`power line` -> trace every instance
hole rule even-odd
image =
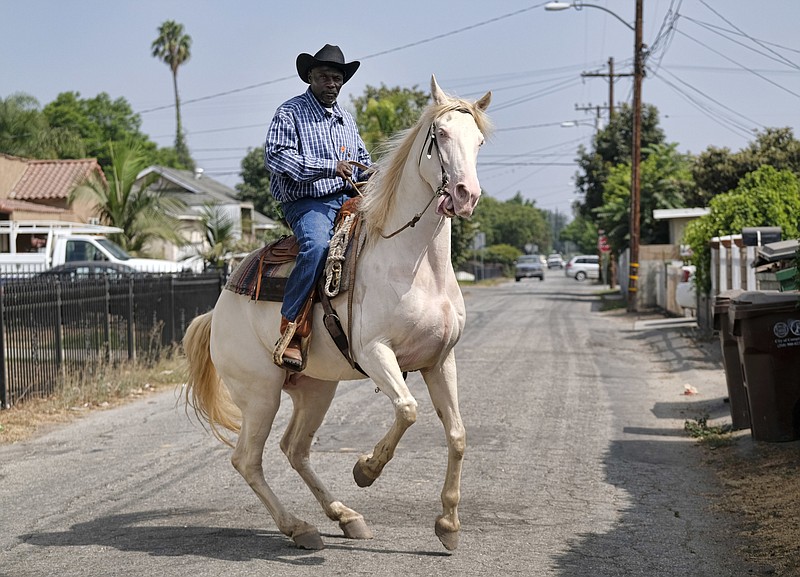
[[[708,50],[737,65],[772,85],[796,97],[800,98],[800,94],[797,93],[773,81],[752,69],[737,62],[731,58],[694,38],[678,30],[677,32],[689,39],[699,44]]]
[[[522,14],[543,7],[547,2],[540,2],[538,4],[467,26],[418,41],[357,58],[362,61],[394,53],[455,35]],[[182,101],[184,105],[213,99],[254,89],[292,79],[295,75],[290,75],[242,87]],[[145,114],[156,111],[174,108],[175,104],[170,104],[142,110],[137,114]]]
[[[729,117],[727,117],[729,125],[724,123],[719,118],[725,114],[719,113],[714,113],[709,107],[690,95],[673,83],[661,76],[659,72],[653,75],[660,80],[701,111],[713,121],[723,127],[740,136],[750,137],[754,133],[753,129],[744,125]],[[730,109],[683,81],[672,75],[679,82],[696,91],[704,97],[716,103],[724,108]],[[663,68],[662,71],[670,73]],[[735,114],[739,114],[734,111],[730,110]]]
[[[739,33],[746,38],[772,53],[781,60],[793,68],[799,68],[796,64],[788,60],[780,54],[770,48],[763,43],[753,37],[749,36],[734,24],[708,5],[705,0],[699,0],[705,7],[719,18],[734,28]]]
[[[696,20],[688,17],[683,18],[723,38],[757,54],[778,62],[788,65],[796,70],[800,68],[798,65],[777,54],[775,51],[765,47],[770,53],[777,55],[777,58],[756,49],[726,35],[721,32],[726,32],[731,33],[731,31]],[[751,37],[745,36],[758,44],[761,44]]]

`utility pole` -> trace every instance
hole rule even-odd
[[[594,72],[591,73],[585,72],[580,75],[583,77],[601,77],[609,79],[609,96],[608,103],[609,117],[609,123],[614,119],[614,87],[615,79],[622,77],[627,77],[634,76],[635,73],[614,73],[614,60],[611,56],[608,61],[608,73]]]
[[[630,227],[630,252],[628,296],[627,308],[629,312],[637,312],[638,308],[639,247],[640,241],[640,173],[642,104],[643,56],[644,49],[642,39],[642,32],[643,24],[642,20],[643,0],[636,0],[634,60],[633,120],[631,172]]]
[[[608,106],[594,105],[589,104],[585,106],[580,106],[576,104],[574,109],[577,111],[585,111],[583,112],[594,111],[595,113],[595,131],[599,131],[601,127],[601,110],[610,108]]]

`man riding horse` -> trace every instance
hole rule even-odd
[[[299,249],[295,266],[287,281],[281,313],[280,337],[273,358],[278,365],[289,370],[299,371],[303,365],[303,339],[309,338],[311,326],[310,310],[314,284],[324,266],[335,217],[345,200],[357,193],[350,183],[366,179],[365,170],[350,163],[354,161],[365,167],[371,166],[371,160],[352,115],[336,102],[342,86],[351,78],[361,63],[357,61],[346,63],[340,47],[327,44],[313,56],[303,53],[297,57],[296,66],[299,78],[310,85],[306,92],[283,103],[276,111],[266,136],[265,163],[271,174],[270,183],[271,193],[280,203],[285,218],[297,238]]]

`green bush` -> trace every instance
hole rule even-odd
[[[682,241],[691,247],[692,253],[689,261],[696,266],[696,283],[699,290],[706,293],[711,291],[710,263],[710,240],[715,237],[738,234],[746,227],[778,226],[782,228],[783,238],[796,238],[800,235],[797,216],[800,212],[800,180],[789,170],[778,171],[768,164],[744,176],[733,191],[715,196],[709,203],[710,213],[688,224]]]

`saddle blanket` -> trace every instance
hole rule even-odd
[[[251,299],[275,302],[282,302],[288,277],[294,267],[299,248],[296,237],[291,234],[250,253],[235,269],[225,285],[225,289],[240,294],[248,295]],[[361,198],[357,197],[345,202],[337,217],[335,230],[339,230],[347,217],[357,213],[358,202]],[[349,285],[349,277],[346,267],[342,267],[341,291],[345,292]],[[348,242],[345,259],[356,258]],[[355,232],[348,229],[349,234]]]
[[[295,265],[295,258],[299,247],[295,236],[287,236],[249,254],[235,269],[225,285],[225,289],[240,294],[248,295],[253,300],[260,300],[276,302],[282,302],[287,279]]]

